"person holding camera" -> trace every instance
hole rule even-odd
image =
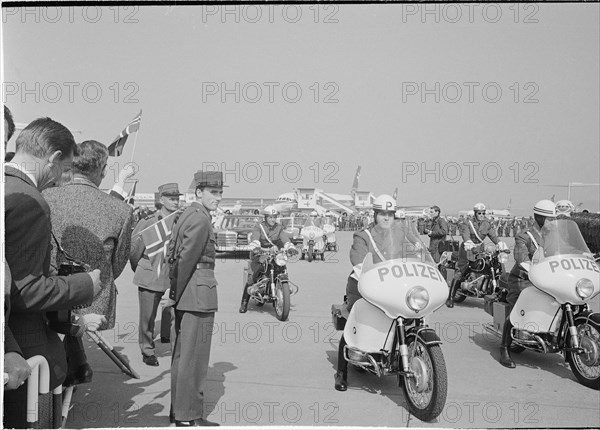
[[[105,320],[98,326],[98,330],[112,329],[115,325],[117,292],[114,281],[122,272],[129,258],[132,224],[132,211],[128,205],[104,192],[98,188],[107,172],[108,150],[102,143],[91,140],[77,144],[78,153],[73,160],[71,181],[60,186],[44,190],[43,195],[50,207],[54,234],[64,251],[95,269],[101,269],[101,292],[88,307],[73,312],[77,317],[94,318],[105,315]],[[92,370],[88,364],[81,337],[77,336],[65,336],[64,342],[68,357],[69,369],[65,385],[78,384],[90,382],[92,377]],[[56,246],[52,253],[52,260],[57,266],[64,261],[64,255]]]
[[[17,137],[15,157],[5,166],[5,252],[12,279],[10,287],[10,312],[6,322],[21,350],[24,359],[41,354],[48,361],[50,372],[50,391],[62,384],[66,376],[67,363],[65,353],[57,333],[47,326],[46,312],[67,309],[90,302],[100,292],[100,270],[68,276],[51,276],[50,264],[51,232],[50,208],[40,192],[44,189],[57,183],[64,171],[68,171],[77,149],[73,136],[65,126],[49,118],[40,118],[29,124]],[[4,427],[26,427],[26,388],[24,383],[19,389],[4,392]]]

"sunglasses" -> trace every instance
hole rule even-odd
[[[475,211],[475,214],[480,215],[478,214],[482,214],[485,215],[486,213],[486,211]]]

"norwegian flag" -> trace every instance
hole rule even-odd
[[[168,226],[166,220],[178,212],[174,212],[166,217],[144,229],[139,234],[141,235],[146,247],[146,253],[148,256],[151,264],[159,277],[165,260],[169,242],[173,231]]]
[[[141,120],[142,110],[126,127],[115,139],[108,147],[109,156],[115,156],[117,157],[121,155],[125,144],[129,135],[133,133],[138,131],[140,126]]]

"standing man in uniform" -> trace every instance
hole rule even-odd
[[[164,219],[168,231],[172,230],[173,225],[179,205],[179,198],[180,194],[177,183],[167,183],[159,187],[158,192],[161,205],[160,209],[151,215],[139,221],[132,234],[132,243],[130,255],[130,265],[135,272],[133,283],[138,286],[139,310],[139,344],[142,355],[143,362],[150,366],[158,366],[159,362],[155,354],[154,334],[155,320],[160,301],[165,291],[169,288],[170,284],[168,275],[169,271],[166,263],[161,267],[160,274],[152,267],[146,248],[149,244],[145,244],[140,232]]]
[[[222,172],[207,172],[199,171],[194,174],[195,192],[195,200],[181,215],[174,228],[170,246],[169,258],[172,269],[170,275],[171,280],[170,299],[174,302],[175,316],[175,339],[172,354],[171,379],[171,397],[172,419],[177,426],[215,426],[219,425],[203,419],[204,391],[207,375],[215,313],[218,307],[217,284],[214,274],[215,256],[215,239],[210,212],[216,210],[222,197],[224,184]]]
[[[482,203],[476,203],[474,206],[474,220],[466,219],[460,226],[460,233],[463,239],[462,243],[459,250],[459,256],[455,273],[451,284],[448,298],[445,305],[450,308],[454,308],[454,294],[462,281],[469,267],[469,260],[467,255],[467,251],[474,250],[474,248],[482,249],[484,240],[487,236],[496,245],[498,249],[507,249],[506,244],[498,239],[496,232],[489,220],[486,219],[486,206]]]
[[[435,205],[430,208],[432,220],[431,221],[431,229],[425,229],[424,233],[430,237],[430,241],[429,250],[435,262],[438,263],[440,259],[440,243],[445,241],[445,239],[448,233],[448,223],[444,219],[440,217],[440,207]]]

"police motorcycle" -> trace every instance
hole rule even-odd
[[[309,218],[308,217],[300,232],[303,239],[301,255],[300,259],[302,260],[306,259],[311,262],[320,256],[323,261],[325,260],[324,252],[325,250],[325,243],[323,239],[323,235],[324,233],[322,220],[318,218],[318,215],[316,211],[312,211]]]
[[[588,249],[576,223],[570,219],[558,219],[554,220],[547,219],[541,231],[542,239],[532,261],[521,263],[534,287],[525,288],[519,296],[509,316],[512,326],[510,351],[514,353],[522,352],[526,349],[542,353],[563,353],[579,383],[600,391],[600,313],[591,311],[589,304],[600,292],[600,267]],[[507,304],[495,297],[490,299],[491,305],[486,306],[486,311],[494,317],[494,323],[483,325],[487,330],[501,338]]]
[[[510,251],[504,242],[500,242],[493,248],[485,249],[483,244],[472,247],[466,243],[467,255],[470,256],[467,270],[454,294],[454,303],[461,303],[468,297],[479,298],[483,298],[487,295],[501,292],[499,280],[505,271],[504,266],[507,262]],[[452,261],[451,252],[443,252],[439,265],[444,267],[443,273],[450,268],[456,270],[456,261]]]
[[[291,283],[288,277],[287,266],[288,256],[296,255],[297,251],[294,247],[286,248],[278,250],[259,248],[256,252],[260,255],[260,260],[264,267],[261,275],[256,283],[252,284],[252,272],[250,262],[244,270],[243,283],[246,285],[251,284],[246,288],[251,300],[255,301],[258,306],[262,306],[266,303],[273,303],[277,319],[281,321],[286,321],[289,314],[291,303],[290,296],[298,291],[298,287]]]
[[[434,330],[425,324],[424,319],[444,304],[447,294],[447,285],[426,247],[418,238],[415,243],[408,240],[407,224],[395,223],[392,229],[393,250],[391,259],[375,264],[371,253],[367,254],[362,264],[355,266],[354,273],[358,278],[358,288],[363,298],[359,299],[348,314],[344,305],[332,305],[334,324],[337,329],[342,329],[345,341],[344,356],[348,363],[380,377],[395,375],[405,394],[411,414],[424,421],[431,421],[441,413],[446,402],[447,390],[447,372],[440,339]]]

